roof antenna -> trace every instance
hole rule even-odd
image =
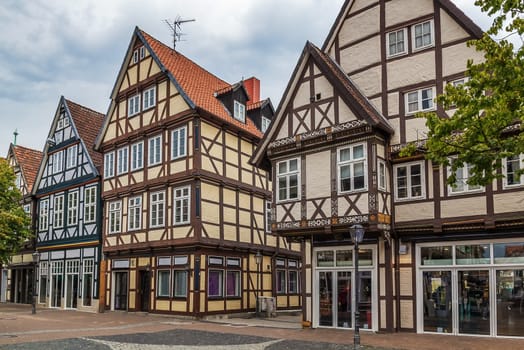
[[[14,132],[13,131],[14,139],[14,146],[16,146],[17,142],[17,137],[19,134],[16,128]]]
[[[176,43],[183,40],[180,39],[184,35],[181,31],[181,24],[189,22],[193,22],[197,20],[193,19],[183,20],[180,16],[176,16],[178,17],[172,23],[168,20],[165,20],[165,21],[169,27],[170,27],[173,32],[173,50],[177,49],[176,48]]]

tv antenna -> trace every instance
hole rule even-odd
[[[164,20],[171,29],[173,33],[173,50],[177,49],[176,48],[176,43],[180,41],[182,41],[181,38],[185,34],[181,32],[181,24],[197,21],[194,19],[189,19],[185,20],[183,19],[179,16],[177,16],[177,17],[172,23],[168,20]]]

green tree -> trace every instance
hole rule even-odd
[[[480,39],[470,41],[468,45],[473,45],[477,50],[485,53],[485,60],[479,64],[468,61],[467,70],[468,82],[459,86],[447,86],[444,94],[437,97],[437,103],[446,110],[456,107],[456,111],[451,118],[441,118],[435,113],[424,114],[428,128],[427,157],[437,163],[452,167],[453,173],[466,163],[471,165],[472,174],[467,183],[485,185],[502,176],[500,169],[505,157],[517,156],[524,152],[524,52],[522,44],[524,36],[524,2],[520,0],[476,0],[475,4],[494,19],[492,25]],[[447,180],[453,184],[456,180],[454,175]],[[451,154],[455,156],[453,162],[448,159]],[[516,42],[521,41],[517,45],[513,45],[511,39]]]
[[[0,264],[4,264],[8,262],[9,257],[18,251],[24,242],[28,239],[32,237],[30,226],[31,221],[29,216],[25,213],[21,205],[22,194],[15,185],[15,175],[13,170],[5,159],[0,159]]]

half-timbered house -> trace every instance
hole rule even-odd
[[[467,41],[482,36],[481,30],[449,0],[346,0],[321,50],[308,42],[279,105],[273,123],[253,157],[253,163],[273,172],[276,219],[273,231],[288,239],[304,241],[304,320],[312,321],[314,327],[354,328],[354,321],[347,312],[358,307],[361,315],[360,328],[493,336],[523,336],[524,225],[522,204],[524,179],[516,171],[522,167],[522,157],[506,160],[503,169],[504,178],[484,187],[467,184],[468,166],[458,170],[456,185],[446,185],[449,170],[425,160],[422,152],[409,157],[399,157],[399,151],[409,143],[415,143],[423,151],[426,129],[424,119],[415,117],[418,112],[435,111],[442,117],[452,116],[453,111],[445,111],[433,101],[450,84],[464,83],[467,59],[479,62],[484,56],[467,45]],[[355,305],[353,262],[355,257],[348,230],[354,223],[361,223],[367,232],[357,258],[363,271],[358,277],[360,281],[360,305]]]
[[[98,311],[99,266],[101,253],[101,240],[102,206],[100,198],[100,172],[102,155],[93,150],[94,142],[102,124],[104,115],[61,97],[50,129],[33,191],[37,201],[36,248],[40,254],[38,281],[38,303],[53,308],[59,308]]]
[[[17,254],[12,255],[9,264],[2,269],[0,285],[1,292],[0,297],[0,302],[27,303],[32,303],[32,296],[34,280],[34,265],[32,255],[34,251],[34,240],[28,240]],[[14,170],[16,178],[16,185],[22,194],[23,198],[21,205],[23,205],[24,211],[32,217],[32,224],[34,221],[34,205],[31,195],[33,186],[42,157],[42,152],[28,148],[19,145],[11,144],[6,158],[9,164]]]
[[[260,82],[255,77],[230,85],[182,55],[136,27],[111,94],[112,101],[96,146],[104,155],[103,196],[106,206],[103,240],[107,280],[100,293],[106,296],[105,307],[112,310],[128,310],[178,314],[200,317],[213,314],[254,311],[261,296],[273,298],[278,309],[300,308],[299,279],[300,257],[298,245],[289,243],[271,234],[268,219],[271,200],[270,179],[266,171],[257,169],[248,163],[256,144],[271,121],[274,113],[270,100],[260,100]]]

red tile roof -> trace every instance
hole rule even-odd
[[[80,137],[83,141],[92,160],[95,166],[98,167],[102,165],[103,159],[102,153],[95,151],[94,148],[96,138],[102,127],[105,115],[88,108],[66,99],[65,98],[65,103],[69,111]]]
[[[43,152],[36,150],[17,145],[12,145],[12,147],[17,164],[20,166],[29,193],[31,192],[36,178],[41,161],[43,156]]]
[[[262,134],[248,117],[245,124],[233,118],[223,105],[215,96],[215,92],[226,90],[232,87],[232,85],[215,76],[180,53],[165,45],[145,32],[140,30],[140,32],[163,65],[172,75],[183,91],[197,107],[228,123],[244,130],[257,138],[261,138]]]

